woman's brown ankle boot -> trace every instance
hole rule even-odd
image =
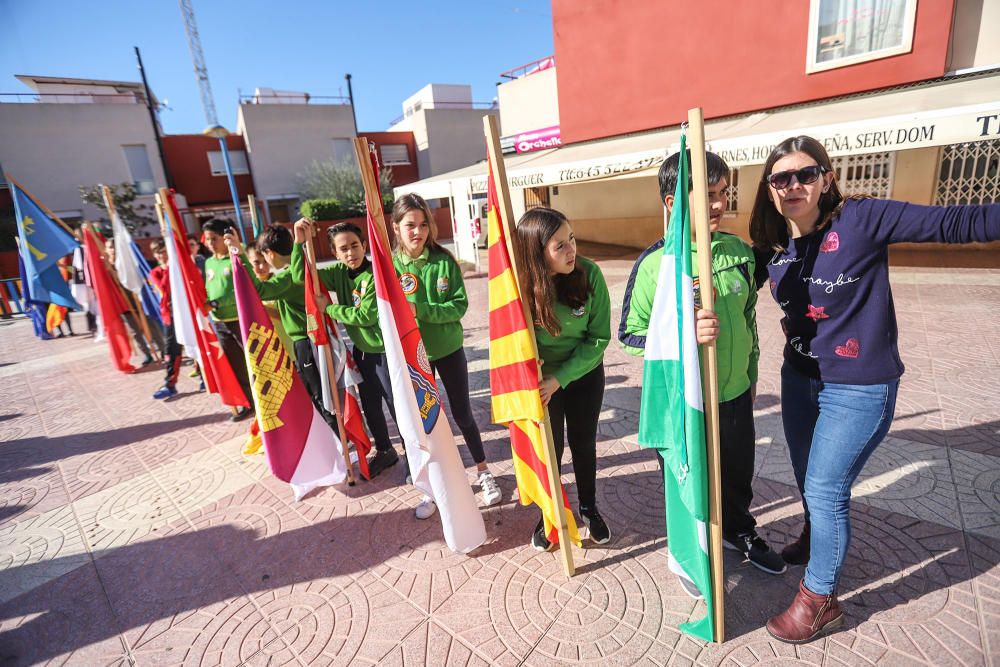
[[[804,526],[802,532],[797,540],[787,545],[782,549],[781,554],[782,559],[788,564],[799,565],[808,563],[810,551],[810,523],[807,522]]]
[[[785,611],[771,618],[765,626],[771,636],[783,642],[797,644],[809,642],[838,628],[843,624],[843,615],[835,594],[827,595],[818,595],[809,590],[801,580],[798,593],[791,604]]]

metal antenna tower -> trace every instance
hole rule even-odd
[[[187,38],[199,87],[203,109],[209,127],[218,126],[218,120],[204,56],[197,27],[194,11],[191,0],[179,0]]]
[[[246,237],[238,192],[232,170],[226,138],[229,132],[219,124],[202,47],[191,0],[179,0],[189,47],[200,92],[202,104],[208,126],[202,134],[218,138],[233,202],[237,227],[241,240],[245,245]]]

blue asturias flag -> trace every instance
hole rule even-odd
[[[20,253],[25,266],[25,276],[33,301],[53,303],[76,310],[82,309],[72,296],[68,285],[56,264],[59,259],[71,253],[79,245],[75,238],[53,220],[20,188],[10,181],[9,184],[14,204],[20,242]]]

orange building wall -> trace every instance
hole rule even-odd
[[[393,186],[405,185],[419,180],[415,141],[413,133],[408,131],[397,131],[393,132],[361,132],[358,136],[363,136],[378,147],[384,144],[406,144],[411,165],[397,165],[391,167],[392,181]],[[379,149],[379,155],[381,160],[381,153]]]
[[[189,206],[195,206],[213,204],[232,204],[232,199],[226,175],[212,176],[208,153],[220,150],[218,139],[201,135],[166,135],[162,137],[164,157],[175,183],[175,189],[186,197]],[[241,201],[245,205],[247,195],[254,194],[251,176],[247,174],[234,176]],[[230,134],[227,138],[227,149],[245,151],[243,136]]]
[[[919,0],[912,53],[806,75],[809,0],[758,0],[710,3],[688,0],[672,0],[665,2],[620,2],[613,0],[553,0],[553,23],[562,141],[568,143],[679,124],[687,119],[687,109],[701,105],[707,118],[726,116],[938,77],[945,73],[954,4],[954,0]]]

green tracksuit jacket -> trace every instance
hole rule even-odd
[[[577,310],[557,301],[554,306],[555,314],[561,326],[560,336],[553,336],[536,324],[535,331],[539,355],[544,362],[542,369],[543,375],[552,375],[564,387],[587,374],[602,363],[605,350],[611,338],[610,321],[610,298],[605,279],[597,264],[588,259],[578,256],[577,262],[587,273],[591,291],[586,303]]]
[[[718,362],[719,401],[723,402],[739,397],[757,381],[759,350],[755,311],[757,300],[753,279],[755,263],[751,248],[740,237],[717,231],[712,237],[713,281],[715,289],[715,310],[719,319],[720,333],[716,343]],[[662,256],[664,241],[660,239],[642,253],[635,263],[626,287],[618,336],[626,351],[635,355],[643,355]],[[695,254],[693,267],[697,278],[698,262]]]
[[[455,352],[463,346],[464,331],[460,321],[468,309],[468,301],[461,270],[456,261],[446,253],[425,248],[424,254],[415,259],[401,253],[394,254],[393,259],[403,292],[409,302],[415,304],[417,322],[429,361],[434,361]]]
[[[378,316],[377,305],[371,263],[366,259],[363,265],[356,271],[350,270],[346,265],[339,263],[318,269],[317,274],[324,287],[336,294],[338,303],[329,305],[326,312],[333,319],[343,323],[354,346],[366,353],[385,353]],[[296,244],[293,250],[291,268],[294,278],[304,282],[305,257],[301,244]]]

